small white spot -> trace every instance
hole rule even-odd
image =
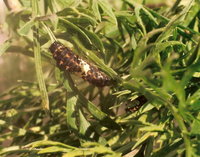
[[[80,62],[82,71],[84,71],[86,74],[90,69],[90,65],[86,62],[84,60],[80,60],[82,61]]]

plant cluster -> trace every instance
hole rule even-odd
[[[5,26],[9,29],[10,37],[5,43],[1,45],[0,54],[7,53],[20,53],[28,57],[34,57],[37,80],[33,82],[20,81],[16,86],[0,95],[0,137],[1,147],[0,152],[1,156],[16,154],[20,156],[61,156],[65,157],[86,156],[124,157],[131,156],[139,157],[180,156],[200,156],[200,117],[199,113],[200,107],[200,28],[200,0],[190,0],[187,5],[181,6],[179,0],[172,6],[162,5],[148,6],[145,2],[141,3],[133,0],[118,0],[114,1],[102,0],[29,0],[20,0],[18,8],[14,10],[8,6],[9,11],[7,17]],[[109,77],[116,82],[110,87],[99,88],[66,71],[62,72],[57,67],[48,47],[56,40],[60,41],[78,55],[95,65]],[[136,112],[124,112],[124,107],[137,105],[136,99],[143,95],[148,101]],[[48,77],[44,75],[46,71],[41,67],[47,62],[51,72]],[[4,147],[5,141],[10,141],[10,146]]]

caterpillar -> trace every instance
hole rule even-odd
[[[146,97],[143,95],[142,95],[138,97],[134,100],[132,101],[136,104],[127,107],[126,110],[128,112],[132,112],[132,113],[137,111],[148,101]]]
[[[111,85],[111,80],[106,74],[102,72],[94,65],[88,62],[72,52],[73,51],[66,47],[61,43],[56,41],[49,47],[54,59],[56,60],[57,65],[61,71],[66,71],[75,73],[80,76],[85,80],[94,85],[100,87],[107,86]]]

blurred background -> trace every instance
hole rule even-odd
[[[18,54],[16,49],[16,53],[12,52],[13,53],[4,53],[0,58],[0,93],[4,92],[7,89],[13,86],[14,85],[16,85],[18,80],[32,81],[36,79],[35,74],[33,59],[30,57],[26,57],[23,55],[19,53]],[[9,30],[9,26],[8,26],[5,24],[6,20],[6,15],[8,12],[8,10],[3,0],[0,0],[0,25],[0,45],[10,37]],[[13,8],[13,12],[15,7],[16,9],[17,7],[17,6],[15,2],[19,2],[15,0],[12,0]]]

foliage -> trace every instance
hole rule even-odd
[[[200,117],[199,113],[200,95],[199,85],[200,75],[200,34],[199,30],[200,12],[200,1],[190,0],[186,6],[180,6],[178,1],[170,8],[166,6],[159,6],[152,8],[133,0],[119,0],[112,3],[106,0],[57,0],[33,1],[20,0],[21,9],[17,11],[10,11],[7,16],[7,24],[12,35],[1,47],[0,54],[16,51],[30,57],[34,57],[35,61],[37,78],[37,82],[20,82],[16,86],[0,95],[0,117],[1,143],[9,140],[11,144],[5,148],[1,146],[1,157],[10,154],[17,154],[21,156],[61,156],[65,157],[82,156],[100,156],[113,157],[129,155],[134,152],[134,156],[188,156],[200,156],[200,144],[199,140],[200,134]],[[47,62],[56,65],[48,49],[54,38],[54,34],[57,39],[67,46],[72,48],[75,53],[95,64],[110,77],[116,80],[116,84],[110,87],[98,88],[67,72],[63,73],[54,66],[54,75],[45,78],[41,63]],[[126,104],[131,105],[139,95],[143,95],[149,100],[139,110],[133,113],[124,112],[120,114]],[[55,80],[49,79],[55,76]]]

